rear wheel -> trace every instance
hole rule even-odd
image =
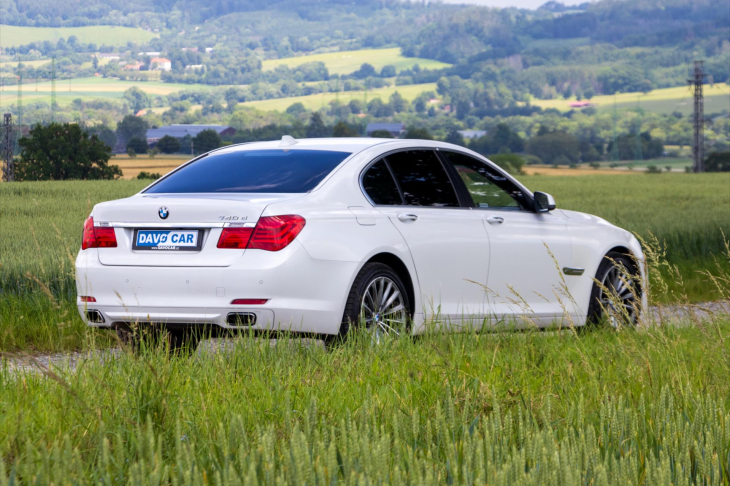
[[[595,325],[605,323],[615,328],[625,325],[634,326],[637,322],[640,303],[640,287],[637,276],[638,274],[635,263],[631,257],[617,252],[609,252],[601,262],[593,285],[588,313],[589,324]]]
[[[328,338],[328,342],[345,339],[352,329],[358,327],[365,327],[374,344],[378,344],[389,336],[396,336],[406,332],[408,328],[410,304],[406,288],[398,274],[390,267],[381,263],[367,263],[361,270],[354,282],[348,297],[339,335]]]
[[[195,351],[200,341],[200,337],[194,328],[172,329],[166,329],[165,327],[151,326],[137,326],[133,328],[127,325],[116,326],[116,333],[123,345],[130,347],[135,353],[139,353],[143,348],[150,349],[154,349],[161,345],[165,345],[169,347],[170,352],[174,354],[180,354],[191,353]]]

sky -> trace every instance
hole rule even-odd
[[[549,0],[442,0],[446,3],[451,3],[460,4],[465,3],[485,6],[498,7],[511,7],[535,9],[547,2]],[[584,2],[587,0],[559,0],[566,5],[576,5]]]

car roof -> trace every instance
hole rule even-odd
[[[297,149],[316,150],[338,151],[356,153],[368,148],[376,145],[402,141],[398,139],[370,138],[312,138],[310,139],[295,139],[296,143],[284,145],[282,140],[278,140],[263,142],[253,142],[234,145],[222,148],[215,151],[215,153],[227,153],[257,149],[288,149],[293,150]]]

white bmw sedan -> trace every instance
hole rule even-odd
[[[646,301],[637,282],[643,273],[641,246],[630,233],[591,215],[557,209],[550,194],[530,191],[486,158],[461,147],[433,141],[360,138],[296,140],[286,136],[282,141],[245,144],[218,149],[188,162],[130,198],[97,204],[84,225],[82,248],[76,261],[79,312],[90,326],[114,328],[125,341],[134,340],[133,330],[153,323],[165,330],[173,346],[195,346],[202,330],[211,335],[233,329],[282,330],[321,335],[327,338],[344,337],[357,325],[370,330],[375,341],[390,333],[420,333],[431,323],[437,327],[484,327],[506,322],[517,326],[584,325],[601,319],[634,321]]]

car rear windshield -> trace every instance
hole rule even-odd
[[[272,149],[270,150],[253,150],[214,154],[208,155],[184,167],[163,179],[145,191],[147,193],[304,193],[310,191],[338,165],[351,154],[346,152],[314,150],[288,150]]]

